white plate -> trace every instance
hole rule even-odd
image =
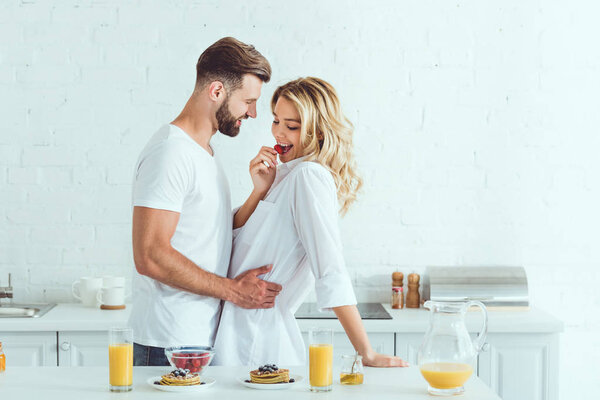
[[[296,381],[292,383],[263,384],[247,382],[245,380],[249,380],[249,376],[243,377],[238,377],[238,382],[247,387],[255,389],[264,390],[277,390],[288,389],[303,380],[303,377],[299,375],[290,375],[290,379],[294,379]]]
[[[158,390],[170,392],[192,392],[204,389],[214,384],[217,381],[211,377],[201,377],[201,381],[205,383],[203,384],[187,386],[172,386],[160,385],[153,383],[161,380],[161,376],[155,376],[157,377],[152,377],[147,380],[148,384]]]

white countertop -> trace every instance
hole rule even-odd
[[[188,394],[162,392],[150,387],[146,382],[148,378],[161,375],[169,371],[168,367],[134,367],[134,389],[129,393],[111,393],[108,389],[108,367],[44,367],[38,368],[10,367],[4,372],[0,373],[0,391],[2,398],[13,399],[37,399],[52,400],[79,399],[93,400],[98,399],[118,399],[177,398],[206,398],[259,400],[284,398],[287,400],[313,398],[340,399],[377,399],[430,400],[434,398],[427,393],[427,384],[416,367],[402,368],[365,368],[365,384],[355,386],[343,386],[339,384],[339,372],[334,366],[334,381],[333,390],[328,393],[311,393],[308,388],[308,376],[306,367],[289,368],[291,373],[303,375],[304,379],[288,390],[265,391],[248,388],[238,382],[237,377],[248,377],[248,368],[209,367],[204,374],[216,378],[216,383],[199,391]],[[500,400],[500,398],[477,377],[471,377],[465,386],[467,392],[460,398],[464,400]]]
[[[17,331],[102,331],[114,326],[125,326],[132,308],[129,306],[124,310],[104,310],[83,307],[81,304],[71,303],[57,305],[46,314],[39,318],[0,318],[0,332]],[[549,314],[537,308],[532,308],[527,311],[488,311],[489,317],[489,333],[551,333],[563,331],[564,327],[562,322]],[[363,320],[365,327],[368,332],[424,333],[429,323],[429,311],[425,309],[412,309],[392,310],[388,304],[383,305],[394,319],[388,320]],[[297,322],[303,331],[315,325],[332,328],[336,331],[343,332],[342,325],[335,319],[301,319]],[[467,326],[470,332],[478,332],[481,325],[481,318],[479,312],[468,312],[467,319]]]
[[[563,332],[564,324],[558,319],[538,308],[532,308],[526,311],[504,311],[488,310],[488,333],[546,333]],[[366,330],[370,332],[424,333],[429,325],[430,311],[426,308],[393,310],[388,303],[383,305],[387,312],[392,316],[392,320],[363,320]],[[330,328],[343,333],[343,328],[337,319],[328,320],[297,320],[301,329],[305,330],[314,325]],[[468,311],[466,318],[467,329],[471,332],[480,332],[482,320],[480,311]]]
[[[129,317],[131,310],[131,306],[127,306],[125,310],[102,310],[98,308],[85,307],[77,303],[65,303],[63,304],[58,304],[44,315],[38,318],[0,318],[0,331],[100,331],[107,330],[111,327],[125,326]]]

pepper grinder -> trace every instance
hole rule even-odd
[[[408,291],[406,297],[406,308],[420,308],[420,304],[419,285],[420,277],[417,273],[412,273],[408,275]]]
[[[391,309],[403,309],[404,305],[403,280],[404,276],[402,272],[393,272],[392,275],[392,290]]]

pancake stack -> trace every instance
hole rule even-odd
[[[276,365],[272,364],[266,364],[268,365],[261,366],[257,369],[250,372],[250,379],[251,383],[266,384],[287,383],[290,382],[289,373],[289,369],[279,369]]]
[[[201,384],[200,376],[195,373],[190,373],[189,370],[183,369],[177,369],[166,375],[162,375],[161,379],[158,383],[159,385],[170,386],[188,386],[197,385]]]

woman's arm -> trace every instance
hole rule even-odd
[[[234,216],[233,225],[234,229],[241,227],[246,223],[256,208],[260,200],[264,198],[272,184],[275,178],[277,161],[277,152],[272,148],[263,146],[256,157],[250,161],[249,169],[254,188],[252,192],[244,204],[238,210]]]
[[[344,328],[347,335],[355,349],[363,358],[363,362],[365,366],[380,367],[407,367],[409,364],[398,357],[381,354],[375,352],[371,345],[361,319],[360,315],[356,306],[352,305],[334,307],[333,309],[340,322]]]
[[[233,225],[234,229],[238,228],[244,225],[252,214],[256,208],[260,200],[262,200],[266,194],[266,192],[262,193],[254,189],[248,198],[243,205],[239,208],[234,216]]]
[[[354,304],[356,300],[350,279],[345,267],[338,224],[337,201],[335,184],[329,171],[315,163],[304,163],[295,168],[301,168],[294,178],[291,207],[297,232],[308,258],[315,280],[318,307],[333,309],[354,347],[363,358],[365,365],[383,367],[408,365],[398,357],[377,354],[372,348],[356,306],[337,306],[341,304]]]

